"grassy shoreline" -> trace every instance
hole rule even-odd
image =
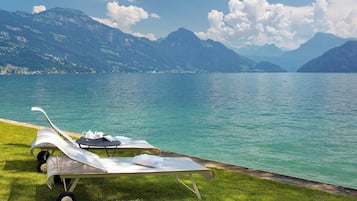
[[[53,190],[48,189],[46,185],[46,175],[37,173],[36,170],[36,160],[29,153],[32,140],[36,137],[37,129],[42,127],[23,123],[8,121],[9,122],[0,121],[0,133],[2,134],[0,144],[0,164],[1,168],[0,173],[0,200],[55,200],[57,196],[62,190],[62,186],[55,186]],[[199,176],[195,177],[204,200],[294,200],[298,201],[303,200],[318,200],[345,201],[357,200],[357,197],[339,195],[333,194],[318,190],[259,178],[243,173],[235,171],[215,168],[216,179],[211,182]],[[79,200],[144,200],[197,200],[193,194],[181,186],[176,182],[174,177],[168,176],[125,177],[98,179],[85,179],[81,180],[79,185],[74,192]]]

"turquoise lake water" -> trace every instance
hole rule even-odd
[[[0,118],[38,124],[48,126],[41,113],[29,111],[32,106],[40,106],[45,109],[55,124],[64,130],[79,132],[91,130],[101,131],[113,135],[123,135],[138,139],[145,139],[161,149],[243,166],[357,189],[357,74],[259,73],[221,74],[117,74],[55,75],[14,76],[0,76]]]

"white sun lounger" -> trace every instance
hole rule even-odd
[[[115,151],[115,150],[132,151],[147,151],[151,153],[156,155],[160,155],[161,152],[159,148],[155,147],[147,142],[146,140],[131,140],[126,143],[122,143],[118,145],[112,146],[95,146],[81,145],[79,144],[65,132],[57,127],[50,119],[46,112],[40,107],[33,107],[32,106],[31,111],[35,111],[40,112],[44,115],[48,123],[49,123],[53,130],[54,130],[63,137],[70,143],[81,148],[88,149],[105,149],[107,153],[108,157],[109,155],[108,149],[109,150],[114,150],[111,155],[114,155]],[[41,144],[37,145],[35,145],[39,148],[41,148],[47,151],[47,150],[51,150],[51,145]],[[33,145],[35,144],[34,142]]]
[[[157,167],[148,167],[141,165],[137,165],[133,163],[133,157],[112,157],[102,158],[95,154],[75,146],[70,145],[52,131],[48,129],[42,129],[38,131],[36,143],[41,144],[50,144],[58,148],[65,156],[50,156],[47,161],[47,184],[50,189],[51,187],[51,178],[58,175],[63,182],[64,190],[65,192],[59,195],[58,200],[66,198],[75,199],[73,192],[81,178],[113,177],[124,176],[162,175],[176,175],[177,181],[193,192],[201,200],[201,195],[191,174],[199,174],[209,179],[213,179],[215,175],[213,171],[195,162],[191,159],[187,157],[159,157],[164,160],[161,165]],[[191,180],[192,188],[181,180],[180,180],[179,175],[189,175]],[[71,185],[66,183],[66,179],[72,179]]]

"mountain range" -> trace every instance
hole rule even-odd
[[[11,12],[0,10],[0,74],[17,73],[83,73],[106,72],[280,72],[285,71],[278,66],[268,62],[256,62],[240,55],[218,42],[211,40],[201,40],[191,31],[181,28],[171,33],[166,37],[160,40],[154,41],[124,33],[120,30],[109,27],[94,20],[81,11],[63,8],[55,8],[36,14],[31,14],[23,12]]]
[[[357,40],[351,40],[338,47],[332,49],[326,52],[320,56],[308,62],[298,69],[298,72],[357,72]]]
[[[313,59],[321,55],[327,51],[331,49],[339,46],[352,39],[342,38],[329,33],[316,33],[311,39],[302,44],[299,48],[292,50],[288,51],[284,51],[274,45],[255,46],[251,46],[242,48],[236,50],[239,54],[243,55],[255,61],[260,61],[262,60],[271,62],[280,66],[288,71],[295,72],[304,64]]]

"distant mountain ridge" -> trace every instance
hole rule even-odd
[[[339,37],[329,33],[316,33],[313,38],[302,44],[298,49],[284,53],[281,60],[278,64],[286,67],[286,69],[295,71],[305,63],[312,59],[321,55],[327,51],[331,49],[339,46],[349,40],[349,39]]]
[[[281,55],[279,55],[279,49],[275,49],[278,47],[267,46],[255,47],[255,51],[248,52],[243,47],[241,53],[238,48],[237,52],[255,61],[268,61],[272,63],[276,64],[289,71],[295,72],[299,68],[305,63],[312,59],[321,55],[332,48],[337,47],[341,45],[351,39],[343,38],[339,37],[329,33],[320,33],[318,32],[309,40],[304,43],[298,48],[294,50],[283,52],[281,49]]]
[[[35,15],[17,12],[11,13],[4,11],[0,12],[0,28],[3,37],[0,38],[1,56],[0,65],[4,66],[9,64],[21,67],[26,67],[31,71],[62,73],[93,72],[130,71],[140,70],[143,66],[136,63],[146,63],[145,68],[152,68],[156,63],[150,56],[156,49],[148,39],[134,37],[119,30],[108,27],[95,21],[83,13],[75,10],[60,8],[54,8]]]
[[[81,73],[106,72],[263,72],[270,72],[283,71],[280,67],[269,63],[257,63],[239,55],[222,44],[211,40],[201,40],[192,32],[182,28],[170,34],[165,38],[159,41],[151,41],[145,38],[135,37],[95,21],[81,11],[63,8],[55,8],[36,14],[30,14],[22,12],[8,12],[0,9],[0,74],[13,73]]]
[[[247,71],[252,71],[256,64],[248,59],[240,56],[232,50],[229,49],[220,43],[212,40],[201,40],[192,32],[186,29],[180,28],[180,29],[168,35],[168,37],[159,42],[165,51],[167,57],[169,58],[173,56],[172,60],[174,61],[176,66],[182,65],[194,69],[199,66],[205,69],[210,72],[218,71],[217,67],[221,68],[221,72]]]
[[[332,49],[328,51],[322,55],[308,62],[298,69],[298,72],[357,72],[357,40],[351,40],[338,47]]]

